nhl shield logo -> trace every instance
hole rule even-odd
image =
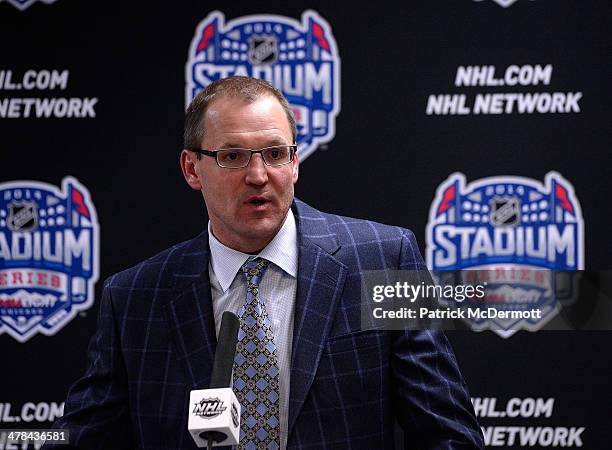
[[[32,229],[36,226],[36,205],[32,202],[24,202],[26,203],[15,202],[9,206],[9,213],[7,223],[9,228],[13,231],[28,231]]]
[[[90,308],[94,299],[94,285],[98,278],[99,243],[99,228],[96,212],[87,189],[72,177],[65,177],[61,189],[49,184],[33,181],[19,181],[0,183],[0,334],[5,332],[20,342],[24,342],[39,332],[46,335],[53,335],[67,324],[78,312]]]
[[[570,300],[572,289],[566,289],[567,297],[560,298],[555,271],[575,271],[584,269],[584,225],[580,206],[572,185],[555,171],[546,175],[544,184],[530,178],[506,176],[484,178],[467,184],[463,173],[455,173],[442,183],[431,206],[427,231],[426,265],[435,272],[465,270],[473,283],[479,274],[487,273],[488,295],[486,301],[471,305],[479,308],[493,305],[506,310],[518,310],[538,307],[542,314],[540,319],[466,319],[474,330],[491,329],[503,337],[509,337],[521,328],[533,331],[541,328],[557,314],[559,307],[558,300]]]
[[[254,65],[274,64],[278,59],[278,46],[276,36],[259,36],[253,35],[249,40],[249,62]]]
[[[507,226],[516,224],[519,220],[519,215],[520,215],[518,198],[501,198],[495,197],[492,201],[491,223],[496,226]]]
[[[335,134],[335,121],[340,109],[340,61],[335,40],[329,24],[313,10],[303,12],[301,23],[292,18],[276,15],[254,15],[237,18],[226,23],[223,13],[216,11],[209,14],[198,26],[190,47],[186,70],[186,105],[188,105],[197,93],[214,81],[233,75],[250,76],[268,81],[283,93],[289,101],[296,120],[297,137],[300,159],[304,160],[321,145],[332,140]]]

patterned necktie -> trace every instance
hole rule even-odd
[[[233,376],[234,391],[242,407],[239,450],[274,449],[280,449],[279,399],[279,370],[276,347],[274,343],[271,323],[264,304],[259,297],[259,285],[269,263],[266,259],[258,258],[247,262],[242,267],[242,271],[246,277],[247,285],[246,303],[238,311],[240,324]]]

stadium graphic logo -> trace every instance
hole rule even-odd
[[[7,0],[6,1],[11,4],[15,7],[20,10],[24,10],[30,6],[38,0]],[[57,0],[39,0],[40,1],[47,4],[51,4],[55,2]],[[0,0],[1,3],[2,0]]]
[[[207,419],[211,419],[218,416],[222,413],[228,408],[224,406],[224,402],[217,397],[215,398],[206,398],[202,399],[199,403],[195,403],[193,413],[198,416]]]
[[[198,25],[190,47],[189,56],[186,66],[186,106],[198,92],[215,80],[234,75],[243,75],[267,80],[287,97],[296,119],[299,154],[302,161],[315,151],[319,145],[329,142],[335,136],[335,120],[340,110],[340,59],[338,55],[337,46],[328,23],[313,10],[303,12],[301,23],[292,18],[276,15],[250,15],[231,20],[226,25],[223,13],[216,11],[211,13]]]
[[[465,276],[472,277],[479,273],[486,274],[488,285],[485,301],[469,305],[484,308],[493,305],[510,310],[530,309],[536,307],[543,313],[540,319],[468,319],[470,326],[477,330],[492,329],[503,337],[509,337],[519,329],[538,330],[557,314],[559,307],[554,271],[574,271],[584,269],[584,227],[581,209],[572,185],[557,172],[548,172],[543,183],[525,177],[501,176],[485,178],[466,184],[465,174],[455,173],[440,185],[431,206],[426,236],[427,242],[426,258],[428,267],[434,271],[448,271],[465,270]],[[467,281],[483,281],[475,278]]]
[[[38,332],[47,335],[54,335],[75,317],[78,312],[89,308],[93,304],[95,283],[98,279],[99,261],[99,228],[96,212],[87,189],[72,177],[65,177],[62,182],[62,190],[51,184],[34,181],[16,181],[0,183],[0,334],[5,332],[21,343],[25,342]]]
[[[514,4],[517,0],[493,0],[494,2],[503,7],[506,8]],[[482,0],[473,0],[479,2],[484,1]],[[533,1],[535,0],[531,0],[529,1]]]

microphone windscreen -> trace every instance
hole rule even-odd
[[[222,316],[220,329],[211,377],[210,389],[232,387],[232,372],[236,349],[239,327],[239,319],[235,314],[229,311],[225,311]]]

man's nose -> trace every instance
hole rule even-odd
[[[248,166],[246,167],[246,171],[247,171],[245,180],[247,184],[260,185],[264,184],[268,181],[267,171],[267,167],[264,162],[261,154],[253,154],[250,161]]]

